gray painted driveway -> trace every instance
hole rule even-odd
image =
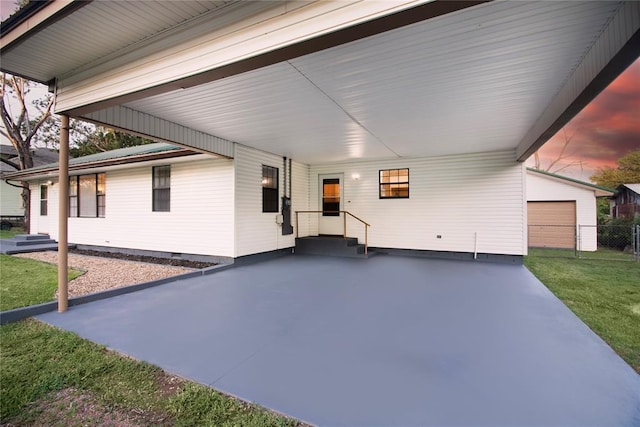
[[[640,426],[640,377],[522,266],[385,256],[362,260],[301,256],[293,256],[230,269],[72,308],[66,314],[48,313],[37,318],[167,370],[319,426]]]

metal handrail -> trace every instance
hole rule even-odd
[[[296,217],[296,238],[300,237],[299,236],[299,218],[298,214],[302,213],[303,214],[333,213],[343,214],[343,238],[347,238],[346,216],[348,215],[352,217],[356,220],[360,222],[364,225],[365,235],[364,252],[365,256],[368,252],[368,229],[371,225],[366,222],[360,218],[348,211],[341,210],[337,211],[327,211],[317,210],[315,211],[295,211]]]

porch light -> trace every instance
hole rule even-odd
[[[352,179],[356,181],[360,179],[360,174],[358,173],[354,173],[351,175]]]

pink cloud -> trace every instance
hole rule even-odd
[[[565,153],[571,156],[564,162],[582,162],[583,169],[587,171],[582,173],[583,180],[599,167],[606,166],[615,167],[617,159],[630,152],[640,148],[640,60],[637,60],[588,105],[562,130],[548,141],[539,151],[543,166],[547,164],[558,156],[566,137],[570,137],[571,141]],[[574,166],[561,172],[564,173],[574,168],[573,175],[579,174],[579,167]]]

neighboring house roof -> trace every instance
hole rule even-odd
[[[72,171],[82,169],[117,165],[142,161],[197,154],[197,152],[177,146],[165,143],[152,143],[138,146],[123,148],[75,158],[69,159],[69,170]],[[58,170],[58,162],[34,167],[13,173],[6,174],[6,177],[12,179],[33,179],[48,175]]]
[[[34,167],[50,164],[58,160],[58,154],[56,151],[46,148],[36,148],[31,150],[32,154],[32,159]],[[19,163],[16,150],[11,146],[0,145],[2,151],[10,154],[13,149],[12,155],[7,157],[9,161],[15,164]],[[9,173],[18,171],[18,169],[10,165],[0,161],[0,172],[3,176]],[[9,147],[10,150],[5,148],[5,147]]]
[[[595,191],[596,197],[609,197],[615,195],[615,190],[600,186],[564,176],[553,173],[540,170],[532,168],[527,168],[528,173],[533,173],[541,175],[554,180],[562,181],[565,183],[572,185],[576,187],[590,190]]]
[[[17,155],[17,152],[13,146],[4,144],[0,144],[0,156],[5,157],[13,157]]]
[[[638,194],[640,194],[640,183],[635,183],[631,184],[624,184],[619,187],[625,187],[634,192]]]

